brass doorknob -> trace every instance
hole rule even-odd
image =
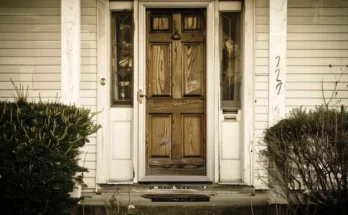
[[[100,83],[100,84],[104,86],[106,83],[106,79],[105,78],[101,78]]]

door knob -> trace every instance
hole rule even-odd
[[[100,84],[104,86],[106,83],[106,79],[105,78],[101,78],[100,83]]]

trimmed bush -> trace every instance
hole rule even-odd
[[[338,213],[344,214],[348,212],[344,205],[348,203],[348,188],[347,184],[348,164],[348,110],[342,106],[340,109],[332,109],[322,106],[308,112],[300,108],[293,110],[289,117],[280,121],[272,127],[266,130],[264,139],[267,145],[267,149],[263,151],[263,155],[268,159],[268,170],[270,187],[277,186],[281,188],[283,196],[295,210],[295,214],[308,214],[317,212],[320,214],[320,210],[329,209],[332,213],[334,209]]]
[[[20,99],[15,102],[0,102],[0,193],[0,214],[36,215],[43,214],[68,214],[69,208],[75,207],[80,199],[70,197],[69,192],[72,192],[75,185],[74,179],[79,172],[83,173],[88,170],[78,165],[79,148],[89,141],[88,136],[96,132],[100,127],[93,123],[91,119],[95,114],[91,114],[89,110],[61,104],[56,102],[45,103],[41,101],[37,103],[31,102],[27,102],[26,99]]]

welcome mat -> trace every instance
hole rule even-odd
[[[142,194],[144,195],[140,195],[144,198],[151,199],[153,203],[154,202],[206,202],[210,201],[210,197],[206,195],[200,194]]]

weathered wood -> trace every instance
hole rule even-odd
[[[171,44],[151,44],[149,47],[150,64],[149,65],[149,79],[148,86],[150,89],[149,96],[160,96],[162,95],[167,96],[171,96]]]
[[[201,100],[187,98],[189,99],[178,99],[164,98],[166,99],[158,98],[160,99],[154,98],[150,98],[152,99],[148,99],[148,111],[152,113],[204,113],[204,106],[205,102],[202,98]]]
[[[204,44],[184,43],[183,46],[183,53],[184,83],[184,95],[194,95],[201,96],[202,94],[204,70],[204,50],[203,48]]]
[[[173,97],[174,99],[181,98],[182,96],[182,48],[181,41],[173,41],[173,71],[175,71],[173,75]],[[177,34],[181,34],[180,22],[181,20],[181,14],[173,14],[174,28],[178,30]]]
[[[147,37],[148,41],[147,48],[148,58],[147,69],[147,94],[148,94],[146,107],[147,115],[146,121],[147,127],[146,135],[147,149],[147,175],[206,175],[205,158],[205,143],[204,139],[205,131],[205,102],[204,98],[205,80],[205,38],[203,26],[199,26],[196,20],[189,20],[187,25],[191,28],[202,28],[195,32],[191,31],[183,32],[182,12],[178,11],[171,11],[168,20],[173,19],[172,29],[166,32],[147,31]],[[181,35],[181,39],[177,40],[172,39],[173,33]],[[150,22],[151,11],[148,12],[147,22]],[[197,16],[203,16],[202,10]]]
[[[150,115],[151,119],[150,130],[151,128],[150,136],[150,151],[151,157],[170,157],[171,153],[171,141],[172,137],[171,132],[172,132],[171,125],[171,115]]]
[[[172,147],[172,159],[181,159],[183,156],[183,143],[181,134],[182,132],[181,113],[174,113],[173,116],[172,128],[173,128]]]
[[[203,116],[201,115],[193,115],[189,114],[191,115],[183,115],[183,133],[184,153],[184,157],[193,156],[198,156],[196,157],[202,156],[203,152],[203,121]]]
[[[152,175],[205,175],[206,173],[205,160],[201,158],[188,158],[177,160],[166,159],[156,158],[151,158],[149,161],[149,174]]]
[[[205,35],[201,32],[183,32],[181,35],[181,37],[180,42],[184,43],[185,42],[205,42]],[[171,36],[173,35],[171,34],[161,33],[157,33],[148,38],[149,43],[150,42],[165,42],[169,41],[172,42]]]
[[[186,30],[201,30],[202,20],[201,21],[201,16],[197,15],[186,15],[184,16],[183,17],[183,29]]]
[[[152,30],[169,30],[170,25],[169,18],[168,16],[155,16],[153,17],[152,18]]]

